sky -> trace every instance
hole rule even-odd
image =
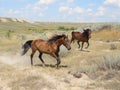
[[[120,0],[0,0],[0,17],[18,18],[25,19],[30,21],[51,22],[120,22]]]

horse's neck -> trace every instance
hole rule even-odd
[[[63,44],[63,40],[61,39],[60,39],[55,42],[59,45],[57,46],[61,46]]]
[[[59,49],[62,44],[62,40],[60,39],[58,40],[56,40],[53,44],[54,49],[59,50]]]
[[[89,39],[89,34],[88,33],[84,33],[83,31],[82,35],[88,39]]]

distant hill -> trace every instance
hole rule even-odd
[[[14,18],[10,18],[0,17],[0,22],[6,23],[9,22],[13,22],[26,23],[30,23],[32,22],[22,19]]]
[[[33,23],[29,21],[22,19],[14,18],[10,18],[0,17],[0,30],[25,30],[31,28],[36,28],[40,26],[36,25]]]
[[[23,19],[13,18],[0,17],[0,31],[3,30],[22,30],[20,31],[29,30],[34,30],[32,31],[36,30],[39,31],[43,30],[41,31],[48,30],[56,30],[60,27],[71,28],[73,27],[78,29],[76,30],[82,30],[84,28],[91,28],[93,30],[100,30],[104,28],[109,28],[107,27],[111,28],[115,28],[116,30],[120,30],[120,23],[116,22],[110,23],[111,22],[97,23],[83,23],[67,22],[31,22],[27,20]]]

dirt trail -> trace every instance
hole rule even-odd
[[[85,88],[87,88],[90,84],[94,83],[93,81],[88,78],[85,74],[82,74],[82,77],[78,79],[78,78],[73,77],[72,75],[68,74],[68,69],[64,69],[64,68],[56,70],[55,68],[45,67],[45,68],[37,66],[35,67],[31,67],[30,65],[30,61],[28,60],[28,56],[22,57],[21,58],[20,54],[12,55],[6,54],[4,54],[0,56],[0,61],[2,66],[3,63],[3,67],[0,67],[0,70],[3,70],[3,72],[0,72],[0,84],[1,82],[0,86],[0,90],[13,90],[11,89],[13,88],[9,87],[9,83],[14,82],[14,80],[17,84],[18,83],[20,82],[15,80],[19,79],[18,80],[24,76],[24,74],[29,73],[34,76],[35,74],[38,78],[39,75],[47,82],[45,83],[49,85],[49,82],[52,86],[53,84],[52,89],[48,87],[45,87],[40,90],[85,90]],[[16,77],[14,79],[14,73]],[[94,89],[89,89],[92,90]],[[30,76],[29,74],[28,76]],[[29,83],[28,81],[27,83]],[[18,87],[20,87],[19,85]],[[7,69],[4,69],[5,68]]]

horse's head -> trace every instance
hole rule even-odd
[[[87,37],[90,38],[91,38],[91,29],[83,29],[84,33],[89,36]]]
[[[64,33],[62,36],[63,36],[62,41],[63,39],[63,44],[69,51],[71,49],[70,42],[69,38],[68,40],[68,35],[67,37]]]

